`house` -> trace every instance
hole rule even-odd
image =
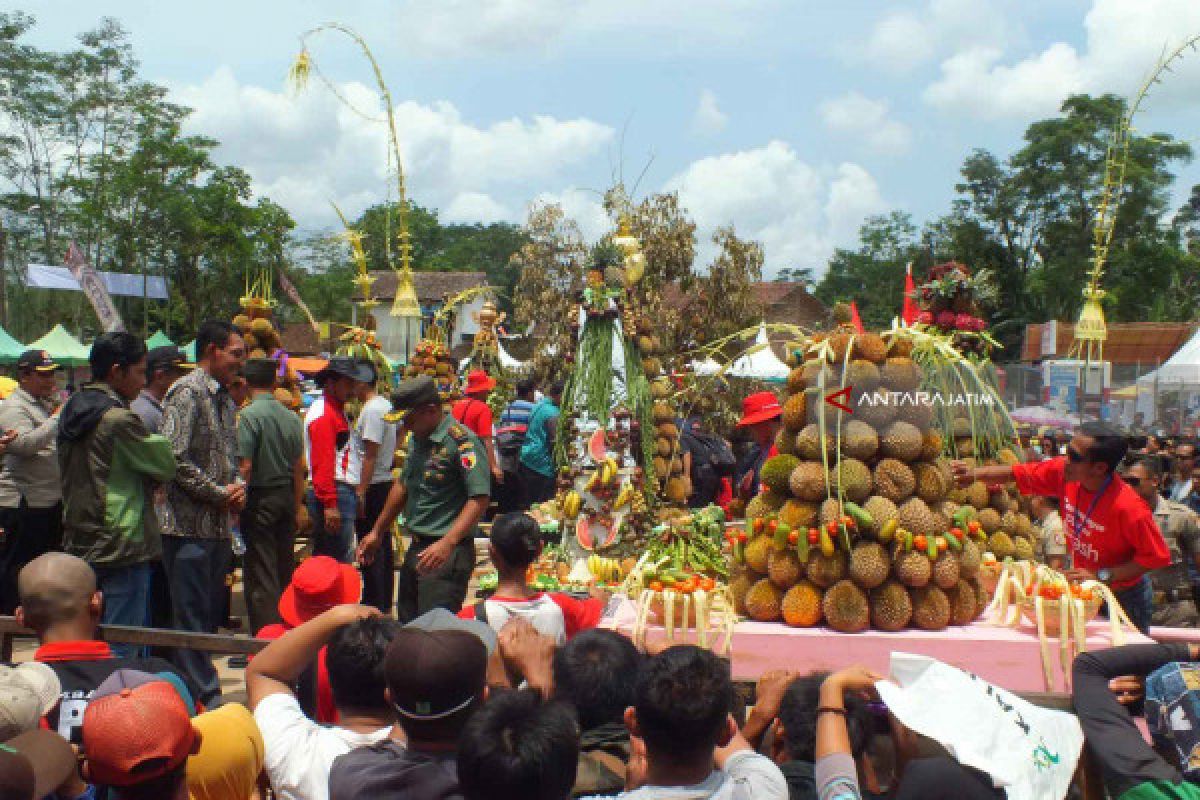
[[[790,324],[810,330],[818,330],[828,327],[830,319],[830,310],[801,283],[787,282],[756,282],[751,285],[757,320],[768,323]],[[683,294],[674,283],[663,288],[663,304],[683,314],[689,309],[691,299]],[[773,333],[770,337],[777,356],[785,357],[785,344],[791,337]]]
[[[426,334],[435,316],[441,309],[445,301],[469,289],[489,286],[485,272],[460,272],[418,271],[412,273],[412,288],[420,309],[421,321],[392,314],[397,294],[399,273],[389,270],[369,273],[374,280],[372,295],[380,303],[373,311],[376,331],[384,351],[391,358],[406,363],[417,341]],[[479,327],[472,317],[488,298],[488,293],[480,293],[453,311],[453,323],[448,338],[452,352],[463,356],[468,350]]]

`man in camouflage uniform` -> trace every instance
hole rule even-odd
[[[1132,466],[1124,477],[1150,507],[1172,556],[1172,564],[1151,574],[1154,591],[1153,625],[1171,627],[1195,627],[1200,623],[1188,576],[1187,563],[1197,558],[1200,533],[1196,515],[1187,506],[1167,500],[1159,494],[1162,476],[1155,459],[1144,459]]]
[[[474,568],[474,534],[490,500],[490,465],[479,438],[444,412],[435,384],[428,376],[403,381],[394,394],[391,403],[403,422],[398,441],[405,430],[412,434],[402,472],[393,485],[384,508],[370,533],[359,542],[359,562],[370,563],[384,536],[390,536],[393,523],[402,509],[411,542],[398,575],[397,618],[406,623],[438,606],[457,613],[465,600],[468,582]]]

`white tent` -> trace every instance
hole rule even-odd
[[[790,372],[790,368],[776,357],[771,349],[765,326],[761,324],[751,352],[738,358],[726,374],[734,377],[755,379],[765,381],[785,381]]]
[[[1191,338],[1165,362],[1158,368],[1138,378],[1135,405],[1136,411],[1143,413],[1143,419],[1147,422],[1155,421],[1156,416],[1155,401],[1155,394],[1170,391],[1183,393],[1184,401],[1189,407],[1194,404],[1194,396],[1200,393],[1200,327]]]

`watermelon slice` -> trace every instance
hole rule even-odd
[[[598,465],[607,458],[607,446],[606,433],[604,429],[598,429],[590,438],[588,444],[588,452],[594,463]]]
[[[587,551],[593,551],[595,547],[595,542],[592,535],[589,518],[585,515],[580,515],[579,519],[576,525],[575,536],[580,546]]]

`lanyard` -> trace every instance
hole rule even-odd
[[[1079,513],[1078,505],[1076,504],[1072,507],[1071,527],[1073,539],[1078,542],[1081,533],[1086,524],[1090,519],[1099,501],[1111,483],[1114,475],[1111,472],[1094,496],[1087,510],[1081,517]]]

